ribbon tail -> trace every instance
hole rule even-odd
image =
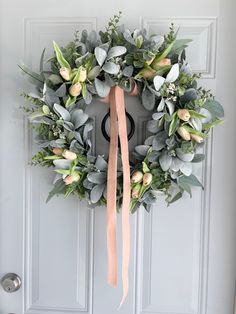
[[[129,219],[130,205],[131,195],[130,176],[129,153],[128,144],[127,129],[125,108],[124,91],[120,87],[116,86],[115,91],[116,106],[118,122],[119,134],[121,149],[121,154],[123,169],[123,192],[122,215],[122,249],[123,253],[122,262],[122,272],[123,292],[123,296],[119,308],[121,307],[128,294],[129,285],[128,278],[129,265],[130,253],[130,223]]]
[[[116,89],[112,88],[110,94],[110,140],[109,153],[108,168],[107,191],[107,243],[108,265],[108,283],[112,286],[117,286],[117,251],[116,228],[116,219],[117,221],[116,212],[116,201],[117,179],[117,164],[118,142],[118,137],[117,114],[116,109],[115,90]]]

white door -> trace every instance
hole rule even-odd
[[[105,208],[88,209],[85,203],[74,199],[55,198],[46,205],[45,201],[53,175],[46,169],[32,167],[28,164],[35,149],[31,132],[18,107],[24,102],[19,95],[21,90],[29,88],[18,72],[17,65],[22,59],[36,70],[41,51],[45,46],[50,56],[52,39],[62,44],[70,40],[75,30],[102,28],[110,17],[119,11],[123,11],[123,22],[131,28],[146,27],[149,32],[165,32],[171,22],[181,26],[180,35],[194,40],[187,52],[194,71],[202,72],[202,84],[212,89],[226,109],[226,121],[223,127],[218,128],[206,148],[208,157],[202,168],[196,168],[196,174],[204,181],[205,191],[195,190],[192,200],[187,198],[167,208],[162,199],[150,214],[141,211],[131,217],[132,229],[132,257],[130,265],[130,289],[128,298],[120,311],[121,314],[171,314],[232,314],[234,299],[236,252],[234,244],[236,225],[234,205],[235,197],[235,154],[236,150],[235,133],[235,36],[234,31],[236,6],[233,0],[162,1],[150,0],[145,2],[104,0],[99,2],[90,0],[82,1],[43,0],[39,1],[25,0],[0,0],[0,128],[1,146],[0,151],[1,169],[0,194],[1,200],[0,223],[0,277],[11,272],[18,274],[22,280],[22,286],[17,292],[9,293],[0,288],[0,314],[14,313],[57,314],[87,313],[102,314],[116,313],[121,296],[121,283],[116,290],[108,286],[106,280],[106,234],[105,230],[106,216]],[[96,131],[93,135],[98,153],[107,153],[107,144],[101,134],[101,119],[107,111],[105,105],[101,104],[90,110],[96,121]],[[139,126],[135,136],[130,142],[130,148],[142,140],[145,115],[136,99],[127,99],[127,106]]]

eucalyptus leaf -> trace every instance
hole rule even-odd
[[[166,145],[166,140],[168,137],[168,136],[164,130],[163,132],[159,132],[154,138],[152,144],[153,149],[157,151],[159,151],[163,149]]]
[[[142,156],[146,156],[148,151],[150,148],[150,146],[146,145],[139,145],[135,147],[135,151]]]
[[[153,139],[156,137],[153,135],[149,137],[144,141],[145,146],[146,145],[151,146],[153,142]]]
[[[175,202],[180,199],[183,195],[182,191],[177,192],[175,195],[174,195],[172,199],[169,200],[167,199],[168,204],[171,204]]]
[[[91,172],[87,175],[87,179],[91,182],[97,184],[102,184],[106,182],[106,177],[107,177],[106,173],[102,172]]]
[[[46,79],[49,80],[52,84],[56,85],[60,84],[64,81],[62,79],[59,75],[53,74],[52,74]]]
[[[204,116],[205,117],[201,118],[201,122],[204,123],[208,123],[212,120],[212,116],[210,112],[208,112],[210,111],[204,108],[201,108],[200,110],[200,114]]]
[[[146,89],[143,90],[142,95],[142,103],[145,109],[149,110],[153,110],[155,105],[155,96],[150,90],[146,88]]]
[[[156,134],[154,133],[156,133],[160,130],[160,126],[159,126],[157,121],[155,120],[151,120],[149,121],[148,121],[146,126],[148,131],[148,132]]]
[[[108,166],[107,162],[105,160],[102,156],[99,155],[96,160],[95,165],[96,168],[101,171],[106,171]]]
[[[93,186],[94,188],[94,183],[90,182],[87,178],[83,181],[83,185],[86,189],[91,190],[92,190]]]
[[[190,185],[185,182],[178,182],[179,187],[184,191],[188,193],[190,196],[191,198],[192,196],[192,194]]]
[[[179,177],[178,179],[178,183],[185,183],[193,186],[202,187],[200,188],[204,189],[203,185],[201,183],[197,178],[195,175],[192,174],[188,176],[184,176],[184,175]]]
[[[185,103],[196,100],[198,98],[196,89],[192,88],[190,88],[186,90],[184,94],[184,96],[183,94],[180,98],[181,102]]]
[[[197,163],[201,162],[205,159],[205,155],[203,154],[195,154],[193,159],[192,160],[193,163]]]
[[[224,117],[224,110],[220,103],[214,100],[207,100],[203,106],[203,108],[207,109],[214,117],[220,117],[218,118]]]
[[[134,68],[132,67],[134,66],[127,66],[123,69],[122,74],[127,77],[131,77],[133,73]]]

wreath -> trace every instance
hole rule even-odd
[[[53,167],[56,176],[47,200],[55,195],[62,194],[67,197],[72,194],[87,200],[91,206],[107,204],[108,207],[119,210],[123,206],[133,213],[141,206],[148,211],[161,194],[165,194],[168,205],[177,200],[186,192],[191,196],[191,186],[203,186],[192,172],[192,164],[203,161],[202,148],[211,128],[222,122],[224,112],[222,106],[214,98],[210,91],[196,85],[200,75],[193,73],[185,57],[185,49],[191,40],[185,39],[177,39],[177,33],[172,24],[167,35],[147,35],[146,31],[137,29],[132,32],[119,24],[121,13],[110,20],[105,30],[98,33],[94,31],[89,33],[85,30],[81,32],[76,32],[74,39],[64,47],[60,47],[53,41],[55,54],[47,61],[50,69],[44,70],[44,49],[40,62],[40,72],[36,73],[24,65],[19,66],[36,88],[34,94],[23,93],[24,98],[31,104],[24,107],[36,134],[35,139],[41,150],[31,159],[34,165]],[[128,161],[126,120],[123,92],[138,95],[144,108],[150,112],[150,119],[147,123],[147,130],[150,134],[143,143],[135,147],[133,154],[135,161]],[[90,133],[93,128],[93,120],[86,112],[87,106],[93,106],[93,100],[98,98],[110,103],[111,126],[109,160],[102,156],[94,156]],[[123,169],[117,169],[117,152],[118,132],[120,139]],[[114,272],[110,271],[110,283],[116,282]],[[108,256],[112,256],[112,248]]]

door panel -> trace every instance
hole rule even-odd
[[[16,66],[22,59],[37,71],[41,51],[46,47],[46,58],[52,54],[52,39],[62,45],[72,39],[75,30],[90,30],[103,28],[108,19],[119,10],[123,10],[123,22],[130,28],[144,27],[151,33],[165,33],[171,22],[180,27],[179,36],[194,39],[186,53],[194,71],[202,73],[202,84],[218,93],[224,105],[224,92],[220,83],[222,75],[227,82],[227,76],[217,57],[217,37],[223,38],[226,46],[229,42],[229,35],[224,38],[225,34],[231,30],[227,21],[227,13],[220,7],[221,1],[210,0],[190,2],[186,0],[158,3],[153,0],[138,5],[134,0],[128,2],[120,1],[117,9],[117,2],[105,0],[101,4],[88,0],[84,3],[73,0],[66,3],[60,0],[43,0],[39,2],[23,0],[19,3],[12,0],[2,0],[0,4],[0,76],[0,105],[1,114],[0,133],[3,151],[0,155],[1,167],[0,198],[1,202],[0,221],[0,276],[8,272],[15,272],[23,278],[23,287],[13,295],[0,290],[0,314],[12,313],[59,314],[74,313],[115,314],[121,297],[121,282],[115,290],[108,286],[106,280],[106,212],[104,206],[90,210],[86,204],[74,198],[64,200],[61,196],[45,203],[54,175],[47,169],[32,167],[28,162],[37,148],[33,142],[33,134],[18,107],[24,100],[18,96],[21,90],[30,88],[20,75]],[[130,293],[119,313],[124,314],[142,314],[146,313],[161,314],[230,314],[233,303],[232,280],[228,279],[234,276],[235,249],[232,245],[233,231],[235,227],[232,196],[227,193],[217,202],[210,203],[212,190],[216,197],[219,190],[219,175],[216,175],[220,161],[213,152],[220,154],[222,147],[217,141],[209,140],[205,149],[208,157],[202,166],[196,166],[195,173],[204,184],[205,192],[195,189],[192,199],[186,198],[167,208],[162,197],[150,214],[140,211],[131,217],[131,235],[132,247],[130,269]],[[136,123],[135,135],[130,141],[130,151],[145,138],[145,125],[148,115],[142,107],[138,98],[126,96],[126,107]],[[87,110],[94,119],[93,140],[95,153],[107,155],[108,144],[101,134],[101,122],[108,109],[107,105],[96,101]],[[225,200],[231,224],[224,223],[226,236],[221,240],[219,217]],[[118,220],[118,250],[121,257],[121,216]],[[230,258],[230,267],[225,270],[224,258],[217,260],[223,251],[226,260]],[[235,181],[229,170],[227,177],[232,187]],[[227,105],[233,98],[232,88],[228,93]],[[217,131],[222,143],[225,145],[221,129]],[[224,131],[225,136],[231,136],[236,129],[231,127],[231,134]],[[236,110],[230,107],[228,114],[233,116]],[[235,144],[228,149],[233,157]],[[224,298],[219,300],[221,290],[225,290]],[[215,280],[220,273],[225,281]],[[231,67],[227,58],[228,72]],[[234,163],[230,158],[228,167]],[[119,259],[119,275],[121,267]]]

